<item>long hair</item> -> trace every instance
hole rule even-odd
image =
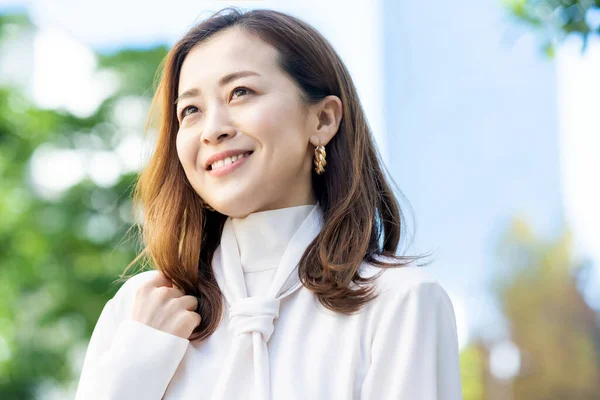
[[[175,142],[178,126],[174,104],[183,61],[192,48],[218,32],[235,27],[273,46],[277,51],[277,65],[300,88],[302,105],[313,104],[329,95],[338,95],[343,105],[343,114],[338,132],[327,145],[327,170],[322,176],[312,172],[312,186],[324,214],[323,229],[305,251],[300,261],[298,272],[303,285],[314,293],[324,307],[343,314],[352,314],[377,296],[372,280],[378,276],[364,277],[359,274],[360,263],[367,262],[382,268],[405,266],[423,256],[396,256],[404,222],[399,204],[383,172],[384,168],[350,74],[333,48],[321,34],[308,24],[297,18],[277,11],[260,9],[243,12],[234,7],[226,7],[194,26],[173,46],[159,67],[160,78],[151,110],[160,110],[156,148],[147,166],[141,173],[134,192],[134,204],[142,207],[144,217],[140,232],[145,247],[127,269],[143,256],[185,293],[199,296],[199,309],[202,319],[189,340],[208,338],[216,329],[222,316],[222,298],[211,265],[227,215],[202,209],[199,197],[190,184],[178,159]]]

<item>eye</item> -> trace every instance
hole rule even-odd
[[[189,115],[188,111],[194,109],[198,110],[197,107],[193,106],[187,106],[181,111],[180,116],[181,120],[182,120],[187,116]]]
[[[249,89],[244,87],[236,87],[231,93],[233,94],[242,92],[243,93],[244,91],[248,93],[252,93],[252,90]],[[231,97],[235,97],[237,96],[233,96]],[[237,97],[239,97],[238,95]]]

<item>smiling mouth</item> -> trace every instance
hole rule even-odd
[[[231,158],[228,159],[230,159],[229,163],[226,163],[226,159],[220,160],[219,161],[209,165],[207,169],[207,171],[218,171],[218,170],[239,162],[250,156],[253,152],[254,151],[248,151],[248,152],[238,155],[235,160],[231,160]]]

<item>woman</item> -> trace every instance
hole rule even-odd
[[[193,28],[168,52],[154,102],[162,106],[156,152],[137,183],[136,198],[144,207],[144,251],[156,269],[130,277],[104,308],[89,342],[76,399],[385,399],[452,400],[461,398],[455,317],[449,296],[429,272],[413,264],[419,257],[395,257],[401,233],[401,211],[386,179],[350,74],[330,45],[315,29],[292,16],[269,10],[256,10],[245,13],[227,7]]]

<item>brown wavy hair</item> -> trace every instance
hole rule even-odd
[[[160,77],[148,122],[157,119],[159,127],[156,148],[147,166],[141,173],[134,192],[134,205],[142,206],[144,218],[140,232],[145,247],[127,269],[142,258],[165,275],[187,294],[198,296],[202,320],[189,340],[208,338],[216,329],[222,316],[222,296],[211,267],[213,255],[219,243],[226,215],[204,209],[197,194],[188,181],[177,155],[175,141],[179,126],[174,106],[182,63],[192,48],[218,32],[235,27],[264,41],[276,48],[278,66],[300,89],[303,104],[314,104],[329,95],[338,95],[343,105],[343,114],[338,132],[327,145],[327,169],[323,175],[312,174],[312,186],[324,214],[324,228],[305,251],[299,264],[299,274],[302,284],[313,292],[323,306],[343,314],[354,313],[378,295],[370,283],[375,278],[359,276],[359,266],[364,261],[382,268],[405,266],[424,256],[396,256],[399,242],[404,230],[404,219],[398,202],[383,172],[384,168],[350,74],[333,48],[318,31],[298,18],[276,11],[264,9],[243,11],[228,6],[193,27],[171,48],[156,74]]]

